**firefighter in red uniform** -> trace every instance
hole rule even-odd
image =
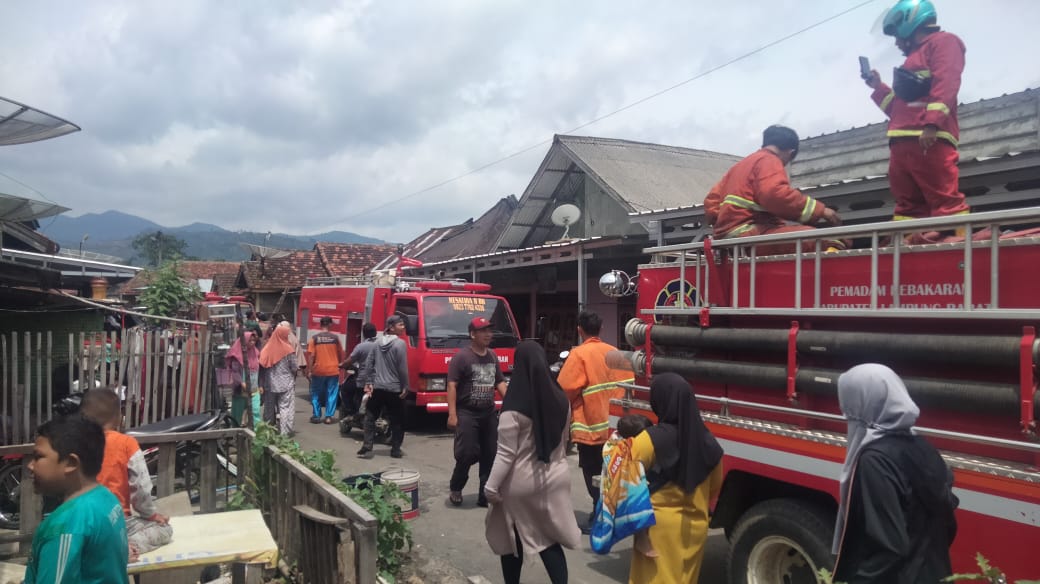
[[[791,187],[785,168],[797,155],[800,140],[795,130],[775,124],[764,131],[762,148],[734,165],[710,191],[704,201],[705,218],[713,228],[713,236],[717,239],[792,232],[813,229],[812,225],[822,222],[833,226],[840,225],[840,218],[834,210]],[[762,255],[794,252],[794,247],[788,244],[760,245],[755,252]],[[822,243],[825,250],[844,249],[844,241],[828,240]],[[815,241],[810,240],[803,243],[803,249],[810,251],[815,248]],[[787,222],[796,222],[802,225],[792,225]]]
[[[907,57],[903,65],[895,70],[892,87],[883,83],[877,71],[871,71],[865,82],[873,89],[872,98],[889,118],[888,133],[890,148],[889,181],[895,201],[894,220],[967,214],[970,210],[958,186],[958,153],[959,129],[957,117],[958,93],[965,62],[965,45],[956,35],[939,30],[934,4],[928,0],[901,0],[885,16],[883,32],[896,38],[896,44]],[[918,234],[911,241],[922,239]]]

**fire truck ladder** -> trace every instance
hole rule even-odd
[[[1036,308],[999,308],[999,262],[1001,247],[1040,243],[1040,236],[1000,240],[1001,226],[1040,225],[1040,207],[987,212],[955,216],[826,228],[790,233],[715,240],[646,248],[654,265],[669,265],[678,262],[680,289],[675,306],[644,309],[643,313],[658,316],[688,316],[708,307],[713,315],[751,314],[785,316],[812,315],[822,316],[964,318],[1007,319],[1040,319],[1040,301]],[[902,306],[900,297],[901,259],[905,254],[946,251],[963,248],[963,278],[961,307],[944,309],[907,308]],[[828,308],[821,306],[821,277],[825,272],[823,258],[869,254],[870,260],[870,294],[869,309]],[[766,257],[771,260],[793,258],[795,271],[793,297],[790,307],[776,308],[756,307],[757,263]],[[729,299],[711,298],[711,277],[715,267],[723,264],[728,256],[736,264],[749,264],[749,303],[740,306],[740,270],[733,268]],[[973,305],[973,250],[986,248],[990,251],[990,303],[984,307]],[[902,239],[909,234],[931,231],[952,231],[961,227],[968,235],[963,242],[907,246]],[[892,255],[892,306],[886,307],[879,304],[879,265],[881,255]],[[823,253],[824,240],[870,238],[870,248]],[[813,260],[813,305],[803,306],[802,274],[805,260]],[[758,246],[788,244],[796,249],[795,253],[779,256],[764,256],[757,253]],[[690,267],[695,273],[696,302],[691,306],[687,304],[686,274]],[[989,240],[973,241],[971,235],[985,228],[991,229]],[[888,237],[892,243],[888,248],[878,245]],[[803,251],[807,242],[815,251]]]

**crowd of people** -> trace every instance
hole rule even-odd
[[[631,374],[608,367],[605,355],[616,349],[599,338],[601,319],[593,312],[581,312],[576,330],[581,340],[554,380],[541,346],[528,340],[518,344],[509,385],[490,346],[491,324],[481,316],[469,322],[470,345],[451,357],[447,378],[448,424],[455,438],[449,502],[460,506],[472,465],[478,464],[478,506],[487,507],[486,540],[500,560],[504,582],[519,583],[525,555],[538,555],[552,584],[568,582],[565,548],[577,548],[584,530],[604,519],[604,496],[596,480],[619,448],[638,469],[638,485],[649,494],[653,524],[635,533],[629,581],[640,584],[688,583],[698,581],[712,508],[723,482],[723,449],[704,423],[690,383],[672,372],[652,376],[649,401],[655,420],[626,419],[613,434],[608,404]],[[912,431],[919,412],[898,375],[883,364],[863,364],[846,371],[838,380],[838,399],[849,428],[832,549],[836,557],[835,582],[935,583],[952,573],[949,551],[956,529],[952,473],[934,447]],[[38,492],[62,501],[34,533],[25,583],[128,582],[126,564],[136,556],[169,542],[173,531],[152,500],[150,479],[137,441],[119,432],[121,418],[118,395],[110,391],[89,391],[79,413],[41,425],[28,465]],[[883,27],[908,57],[889,87],[873,69],[862,73],[873,99],[889,118],[890,180],[896,203],[894,220],[968,213],[963,194],[957,190],[957,98],[966,49],[958,37],[938,29],[935,8],[929,0],[901,0],[888,13]],[[308,339],[303,370],[311,386],[312,423],[333,423],[343,368],[358,367],[354,384],[366,405],[364,442],[357,456],[373,457],[375,421],[384,414],[391,425],[391,457],[402,458],[404,401],[409,389],[403,318],[388,317],[382,337],[367,323],[363,341],[348,356],[324,317],[321,331]],[[799,138],[792,129],[774,125],[764,131],[762,149],[735,165],[709,193],[703,206],[716,238],[743,237],[841,224],[836,211],[790,187],[785,168],[798,154]],[[272,423],[282,434],[293,435],[299,343],[286,319],[249,313],[225,361],[234,378],[231,415],[241,424]],[[585,486],[595,510],[584,527],[574,519],[567,442],[575,442]],[[962,234],[911,234],[908,243],[929,242]],[[847,241],[826,241],[828,250],[844,249]],[[501,413],[495,413],[495,394],[502,397]]]

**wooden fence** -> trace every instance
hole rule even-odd
[[[131,428],[170,417],[211,409],[218,401],[214,393],[213,356],[209,348],[209,330],[203,329],[172,332],[133,327],[120,333],[71,333],[60,337],[51,332],[14,332],[0,335],[0,443],[13,444],[31,441],[37,426],[52,416],[55,403],[73,391],[99,387],[119,388],[125,400],[126,412],[125,427]]]
[[[300,463],[268,445],[260,457],[253,460],[260,466],[244,473],[260,481],[255,488],[269,526],[287,563],[295,563],[301,572],[301,583],[339,582],[368,584],[377,582],[377,542],[378,522],[369,512]],[[245,457],[240,457],[242,466],[246,464]],[[241,430],[251,436],[253,432]]]
[[[364,584],[377,582],[377,519],[358,504],[298,462],[271,446],[265,447],[257,458],[250,456],[255,436],[251,430],[236,428],[201,432],[137,436],[143,448],[158,444],[159,452],[158,475],[155,480],[158,497],[172,494],[176,488],[175,475],[176,448],[179,442],[191,442],[199,445],[203,462],[199,479],[199,513],[216,512],[230,501],[228,483],[237,484],[238,489],[258,489],[258,502],[286,565],[311,568],[311,574],[302,574],[301,582],[338,582]],[[42,516],[42,498],[34,491],[26,465],[22,465],[20,528],[18,532],[0,533],[0,544],[18,542],[24,555]],[[336,540],[315,540],[315,522],[335,526]],[[26,454],[32,451],[32,443],[12,446],[0,446],[0,457]],[[224,451],[235,466],[235,477],[223,471],[218,457]],[[326,557],[328,549],[335,550],[335,562]],[[321,546],[314,548],[303,545],[305,539]]]

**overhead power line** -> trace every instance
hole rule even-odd
[[[663,89],[615,109],[568,130],[563,134],[571,134],[645,103],[649,101],[758,54],[798,36],[819,27],[870,4],[876,0],[866,0],[839,12],[765,44]],[[528,146],[497,159],[419,190],[415,191],[353,214],[343,220],[351,219],[370,214],[439,188],[472,175],[546,145],[552,142],[551,138]]]

